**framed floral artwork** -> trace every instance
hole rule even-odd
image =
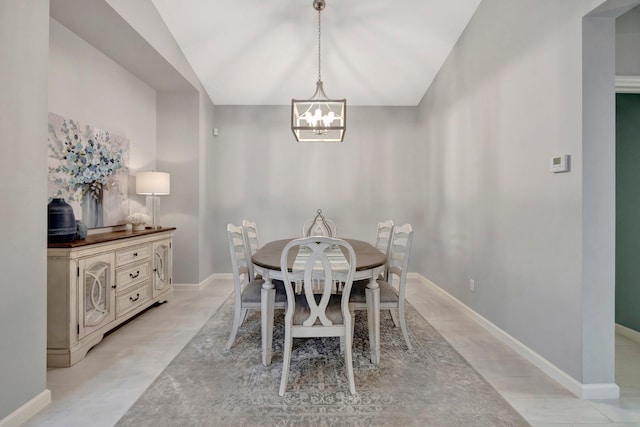
[[[49,112],[48,160],[49,180],[49,198],[64,198],[73,208],[76,219],[81,219],[90,229],[125,224],[129,209],[128,187],[129,169],[129,141],[125,138],[80,122]]]

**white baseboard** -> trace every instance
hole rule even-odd
[[[216,280],[221,279],[228,279],[233,280],[233,276],[232,273],[214,273],[209,276],[199,283],[189,284],[173,284],[174,289],[179,290],[198,290],[204,288],[212,283]]]
[[[620,396],[620,390],[618,385],[614,383],[590,384],[581,384],[574,380],[580,387],[581,394],[577,395],[583,399],[591,399],[595,400],[600,399],[618,399]]]
[[[620,335],[624,336],[636,342],[640,343],[640,332],[619,324],[615,324],[615,332]]]
[[[614,399],[619,398],[620,392],[619,388],[616,383],[593,384],[582,384],[509,334],[504,331],[444,290],[423,276],[417,273],[408,273],[408,277],[417,279],[422,283],[440,292],[461,309],[461,311],[489,332],[541,370],[547,375],[559,383],[577,396],[583,399]]]
[[[46,389],[45,390],[26,403],[9,415],[1,420],[0,421],[0,427],[18,427],[45,407],[51,402],[51,394],[50,390]]]

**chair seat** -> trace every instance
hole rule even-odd
[[[264,283],[264,279],[255,279],[245,286],[242,292],[241,298],[243,302],[254,303],[261,303],[261,294],[262,286]],[[275,288],[275,303],[282,303],[286,302],[286,292],[284,284],[281,280],[273,280],[272,282]]]
[[[292,322],[295,325],[302,325],[305,320],[310,316],[310,309],[305,295],[295,295],[295,309]],[[331,295],[327,308],[325,312],[328,319],[334,324],[343,324],[344,321],[341,310],[341,296],[337,295]],[[313,325],[322,325],[321,320],[317,319]],[[319,295],[314,295],[315,299],[319,303],[321,296]]]
[[[378,279],[377,281],[380,291],[380,303],[398,302],[399,298],[396,289],[386,281]],[[366,303],[366,291],[369,280],[361,280],[353,282],[353,286],[351,291],[350,300],[351,303]]]

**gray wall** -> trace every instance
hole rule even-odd
[[[599,1],[558,2],[553,0],[484,0],[420,105],[421,144],[425,144],[429,191],[424,195],[427,227],[420,231],[428,245],[419,271],[487,319],[581,383],[613,383],[613,330],[612,235],[607,235],[600,248],[583,246],[593,238],[585,224],[604,234],[611,232],[612,189],[593,187],[594,173],[582,171],[585,155],[596,171],[605,170],[603,184],[610,184],[612,164],[602,169],[591,163],[598,149],[583,154],[583,42],[583,16],[599,5]],[[571,173],[555,174],[549,172],[550,158],[559,154],[571,154]],[[589,203],[609,190],[604,215]],[[589,265],[583,265],[583,258],[605,251],[604,259],[589,259]],[[596,279],[583,274],[595,270],[600,289],[591,289]],[[601,366],[587,365],[586,357],[597,358]],[[606,127],[614,109],[612,105],[610,114],[589,120],[603,119]],[[475,292],[469,291],[469,279],[475,279]],[[609,147],[605,147],[602,160],[609,160]],[[594,191],[586,199],[586,188]],[[612,57],[603,57],[603,62],[612,61]],[[612,69],[608,83],[614,82]]]
[[[3,224],[3,238],[0,247],[0,336],[0,420],[46,390],[46,214],[47,196],[46,192],[47,172],[46,144],[47,136],[47,66],[49,11],[47,0],[3,0],[0,4],[0,56],[2,63],[0,67],[0,142],[2,149],[0,160],[0,195],[3,201],[0,217]]]
[[[199,180],[198,204],[199,210],[199,247],[198,251],[199,261],[199,283],[216,271],[214,265],[215,252],[217,247],[213,239],[215,227],[215,223],[211,220],[217,201],[210,190],[214,183],[216,168],[211,165],[215,165],[212,155],[215,143],[213,134],[214,122],[214,106],[206,94],[200,92],[200,123],[199,156],[198,160]]]
[[[211,238],[215,226],[212,215],[217,198],[210,196],[210,190],[215,182],[215,174],[218,168],[210,154],[214,143],[213,130],[214,105],[204,92],[193,91],[185,93],[160,93],[158,105],[158,168],[172,173],[172,195],[162,202],[163,217],[167,224],[177,227],[174,242],[174,282],[180,284],[200,284],[214,273],[214,253],[216,249],[215,241]]]
[[[418,231],[424,228],[422,196],[426,190],[424,157],[415,154],[421,149],[416,132],[416,107],[348,107],[348,125],[344,143],[297,143],[289,127],[290,106],[256,107],[216,106],[215,122],[219,132],[208,155],[212,185],[209,194],[213,211],[207,216],[213,223],[211,239],[214,246],[215,272],[231,272],[225,231],[227,223],[239,224],[244,219],[257,221],[261,242],[300,235],[303,222],[314,217],[318,207],[336,222],[338,235],[374,241],[378,221],[392,218],[398,223],[410,222]],[[414,253],[424,255],[424,237],[422,233],[420,238],[414,238]],[[413,272],[419,261],[417,255],[411,260]]]
[[[640,7],[636,7],[621,16],[616,20],[616,74],[621,75],[640,75],[640,41]]]
[[[164,223],[178,228],[174,238],[174,257],[173,270],[174,280],[178,283],[194,284],[200,282],[198,266],[199,257],[198,253],[199,225],[199,104],[198,91],[188,93],[159,93],[158,98],[157,169],[171,173],[171,195],[161,198],[161,217]]]

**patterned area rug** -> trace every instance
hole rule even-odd
[[[400,329],[394,327],[388,311],[381,314],[381,361],[379,367],[372,366],[368,358],[368,335],[366,325],[366,312],[357,312],[353,347],[356,396],[349,394],[343,356],[339,352],[339,340],[335,338],[294,339],[292,361],[287,392],[282,399],[278,394],[282,365],[283,311],[276,311],[273,361],[267,368],[261,364],[260,341],[260,312],[250,312],[230,352],[223,349],[230,332],[233,313],[233,300],[229,299],[210,319],[118,422],[118,426],[409,426],[504,426],[512,427],[529,425],[439,334],[412,306],[407,307],[407,323],[414,350],[407,351]]]

